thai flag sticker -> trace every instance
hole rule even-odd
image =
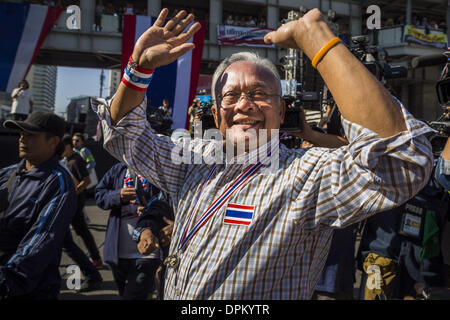
[[[228,204],[227,207],[224,219],[224,224],[237,225],[242,225],[249,226],[252,221],[255,206],[244,205],[232,204]]]

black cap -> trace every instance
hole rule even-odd
[[[21,121],[9,120],[5,121],[3,125],[7,128],[18,128],[18,129],[30,132],[45,132],[50,133],[56,136],[63,137],[65,130],[65,120],[53,113],[45,111],[34,111],[27,117],[25,121]]]

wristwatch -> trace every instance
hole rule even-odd
[[[140,239],[140,236],[142,232],[146,229],[150,229],[151,228],[141,227],[137,227],[133,230],[132,239],[132,240],[136,242],[137,243],[139,243]]]
[[[152,72],[153,70],[142,67],[138,65],[138,63],[133,60],[132,56],[131,54],[127,65],[128,70],[129,70],[132,74],[134,70],[140,71],[136,69],[140,68],[142,70],[149,72]]]
[[[132,57],[132,56],[131,54],[127,65],[128,70],[131,72],[135,71],[138,66],[137,62],[134,61]]]

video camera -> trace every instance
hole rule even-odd
[[[171,118],[165,115],[165,114],[164,110],[163,110],[159,108],[153,110],[149,113],[147,113],[147,119],[150,123],[151,127],[157,131],[159,133],[168,135],[170,133],[170,129],[173,122]]]
[[[351,38],[352,44],[349,49],[364,65],[379,81],[399,78],[404,78],[408,76],[408,70],[406,67],[402,66],[391,65],[386,62],[387,56],[387,52],[383,49],[373,46],[369,46],[369,37],[365,35],[355,36]]]
[[[211,108],[213,104],[212,102],[202,102],[202,104],[201,108],[197,109],[195,112],[195,116],[199,118],[202,123],[202,130],[204,131],[212,128],[216,128],[215,122],[212,113]]]
[[[296,97],[288,95],[283,96],[286,106],[284,121],[280,128],[283,131],[294,132],[298,131],[302,131],[303,127],[302,118],[302,112],[300,107],[304,105],[304,102],[320,102],[320,94],[317,92],[306,92],[298,91]]]
[[[436,86],[436,90],[438,98],[439,103],[444,110],[447,110],[450,105],[450,74],[449,70],[450,60],[450,51],[448,51],[443,54],[447,57],[447,62],[443,70],[442,71],[440,79],[437,83]]]
[[[439,156],[444,148],[447,140],[450,136],[450,74],[449,70],[450,60],[450,51],[443,53],[446,58],[442,59],[446,62],[440,76],[440,80],[436,84],[436,91],[439,103],[443,110],[443,114],[439,116],[438,120],[427,123],[438,132],[438,135],[433,138],[431,142],[432,146],[433,152],[435,156]]]

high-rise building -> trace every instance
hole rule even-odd
[[[43,65],[33,64],[30,69],[26,78],[30,85],[30,89],[33,95],[33,100],[34,110],[40,110],[55,111],[56,82],[57,84],[57,66]]]
[[[119,69],[112,69],[110,70],[109,71],[109,93],[108,95],[109,97],[113,95],[116,91],[117,90],[121,80],[121,74]]]

